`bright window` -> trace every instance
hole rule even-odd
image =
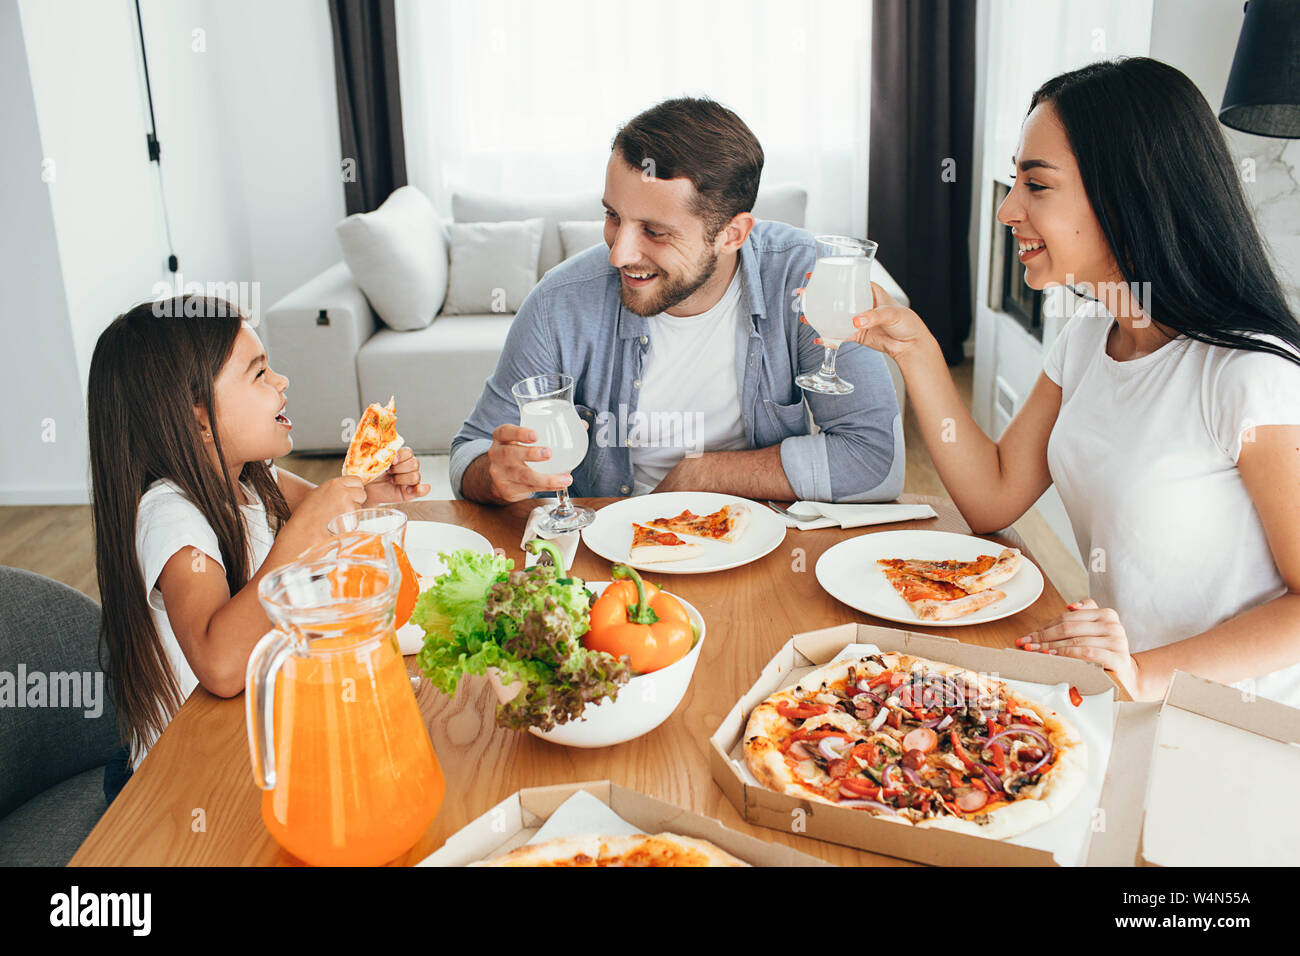
[[[809,190],[807,225],[812,231],[864,234],[866,214],[870,0],[665,0],[652,4],[595,0],[455,0],[397,0],[398,44],[409,181],[427,193],[444,216],[450,216],[450,194],[463,188],[521,195],[600,193],[612,138],[623,123],[660,100],[681,95],[707,95],[734,109],[756,134],[765,151],[764,185],[796,183]]]

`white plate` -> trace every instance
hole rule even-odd
[[[764,557],[781,543],[787,530],[784,521],[769,509],[749,500],[725,494],[704,492],[672,492],[628,498],[603,507],[597,511],[594,522],[582,530],[583,541],[591,551],[612,562],[626,563],[638,569],[657,574],[698,574],[732,569]],[[750,511],[750,524],[739,541],[724,543],[695,538],[684,538],[692,543],[701,543],[705,549],[698,556],[682,561],[645,564],[635,563],[629,560],[633,523],[674,516],[687,509],[698,515],[708,515],[725,505],[745,505]]]
[[[492,554],[494,549],[490,541],[477,532],[452,524],[423,521],[407,521],[405,537],[405,551],[420,580],[420,591],[428,590],[435,578],[446,571],[446,566],[438,556],[439,551],[449,553],[463,549]],[[414,623],[407,623],[397,631],[401,652],[406,655],[417,653],[423,647],[424,631]]]
[[[897,558],[913,560],[972,560],[983,554],[998,555],[1004,546],[977,537],[946,532],[919,530],[899,530],[863,534],[840,543],[825,551],[817,562],[815,573],[823,589],[838,600],[858,610],[891,621],[937,627],[979,624],[1008,617],[1031,606],[1042,592],[1044,581],[1041,571],[1023,555],[1016,575],[1000,588],[1007,596],[965,617],[944,621],[920,620],[875,564],[877,559]]]

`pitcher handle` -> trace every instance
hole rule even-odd
[[[273,790],[277,780],[274,755],[273,722],[275,680],[286,658],[293,653],[294,646],[290,636],[277,629],[270,631],[262,637],[250,655],[246,672],[246,719],[253,776],[256,785],[263,790]]]

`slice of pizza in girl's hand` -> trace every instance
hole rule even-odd
[[[894,652],[833,661],[765,699],[751,713],[743,738],[746,765],[763,786],[781,793],[870,813],[881,820],[917,828],[938,828],[998,839],[1016,836],[1059,816],[1082,790],[1087,779],[1087,746],[1075,726],[1048,706],[1014,691],[1002,681],[959,667]]]
[[[395,403],[392,396],[385,407],[373,402],[369,405],[358,424],[347,453],[342,470],[342,475],[359,477],[367,484],[381,477],[389,468],[397,451],[405,442],[397,432]]]

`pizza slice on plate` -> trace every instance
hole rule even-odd
[[[369,404],[357,427],[346,456],[342,471],[342,475],[361,477],[366,484],[382,476],[388,470],[398,449],[403,446],[404,441],[397,432],[394,398],[390,397],[389,403],[384,407],[376,403]]]
[[[628,559],[634,564],[644,564],[670,562],[695,557],[705,549],[702,544],[686,542],[674,533],[657,530],[633,522],[633,535]]]
[[[709,515],[695,515],[689,509],[674,517],[655,518],[645,522],[645,526],[663,531],[703,538],[724,543],[732,543],[739,540],[747,529],[750,519],[749,508],[743,505],[726,505]]]
[[[936,621],[956,619],[975,612],[1007,596],[1004,591],[993,589],[984,590],[971,593],[952,583],[934,580],[890,565],[891,561],[881,560],[877,562],[887,579],[919,619]]]
[[[876,562],[884,568],[905,572],[939,582],[953,584],[967,592],[972,593],[994,589],[1009,581],[1019,570],[1021,556],[1019,550],[1007,548],[996,555],[981,555],[972,561],[946,560],[936,561],[889,559]]]

